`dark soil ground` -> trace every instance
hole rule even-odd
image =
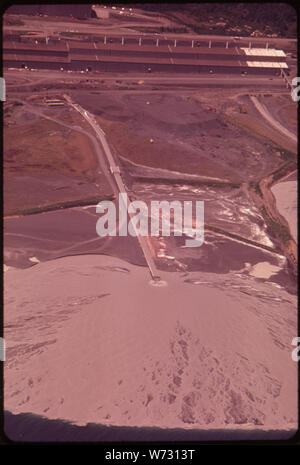
[[[180,172],[220,178],[238,182],[242,181],[247,182],[270,171],[278,166],[280,162],[273,149],[244,131],[229,124],[213,109],[214,101],[210,106],[192,97],[185,97],[159,94],[127,95],[97,95],[83,92],[73,95],[82,106],[98,116],[98,120],[118,154],[136,163],[148,166],[167,169]]]

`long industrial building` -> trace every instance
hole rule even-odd
[[[210,72],[260,74],[279,74],[280,70],[288,68],[284,51],[267,48],[231,47],[197,47],[173,45],[153,45],[137,43],[136,44],[128,43],[124,40],[120,43],[110,43],[106,38],[102,41],[80,41],[72,40],[44,43],[5,41],[3,45],[3,63],[5,67],[40,69],[58,69],[78,71],[94,71],[128,72],[132,71],[157,72],[161,71],[168,72]]]

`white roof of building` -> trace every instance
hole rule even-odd
[[[245,52],[246,55],[261,56],[267,56],[282,57],[286,57],[285,51],[281,50],[266,48],[248,48],[244,47],[240,49]]]
[[[288,68],[288,65],[284,62],[270,62],[252,61],[248,61],[246,62],[248,67],[254,67],[271,68]]]

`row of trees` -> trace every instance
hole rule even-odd
[[[196,3],[183,3],[181,4],[163,3],[143,4],[142,9],[150,11],[156,11],[169,17],[172,17],[172,13],[183,13],[186,18],[186,25],[189,26],[188,19],[191,18],[198,20],[202,23],[207,22],[212,19],[218,22],[222,19],[231,27],[240,27],[242,30],[245,25],[250,26],[253,30],[257,29],[263,31],[269,28],[272,32],[285,37],[297,37],[297,14],[295,9],[290,5],[286,3],[245,3],[241,2],[231,3]]]

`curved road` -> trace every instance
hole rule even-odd
[[[297,136],[295,135],[286,128],[283,126],[276,120],[273,117],[262,103],[260,103],[256,97],[252,96],[250,96],[250,98],[256,108],[260,113],[268,122],[270,124],[276,129],[287,137],[295,143],[297,144]]]

